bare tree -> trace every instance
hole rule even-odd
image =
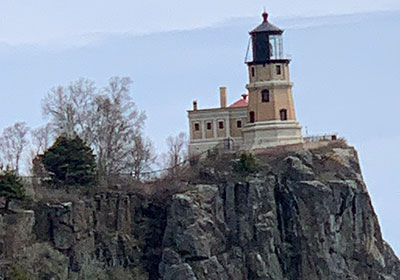
[[[37,161],[41,154],[43,154],[49,147],[53,140],[53,128],[50,122],[45,125],[32,130],[31,131],[31,143],[29,152],[25,159],[25,163],[24,165],[26,173],[31,173],[32,174],[34,166],[34,162],[38,163],[41,161]]]
[[[145,173],[150,171],[152,166],[155,162],[156,158],[154,151],[152,143],[149,139],[144,139],[140,134],[135,136],[134,135],[133,143],[134,145],[130,151],[127,162],[127,166],[130,173],[136,180],[144,179],[142,178],[145,177]]]
[[[166,154],[164,154],[164,164],[165,168],[168,168],[168,175],[177,176],[180,171],[183,164],[186,159],[187,155],[187,147],[188,143],[186,134],[183,131],[176,136],[170,136],[166,139],[167,149],[168,149]]]
[[[137,139],[142,139],[145,114],[137,109],[129,94],[131,79],[127,77],[112,77],[106,87],[97,90],[92,81],[81,79],[72,83],[67,87],[54,87],[42,103],[44,115],[50,117],[50,123],[54,127],[55,135],[63,134],[71,137],[77,135],[93,148],[97,158],[98,172],[100,176],[107,176],[112,174],[127,173],[132,171],[133,166],[139,166],[134,161],[138,159],[138,155],[133,156],[135,148],[140,148],[142,153],[149,153],[150,147],[149,140],[143,141],[144,146],[138,145]],[[151,156],[144,154],[140,156],[145,166],[150,160]],[[132,173],[138,174],[136,171],[144,167],[141,167]]]
[[[94,82],[84,78],[71,82],[68,87],[59,86],[51,89],[49,94],[44,99],[42,103],[42,110],[45,117],[50,117],[50,122],[56,135],[64,134],[71,137],[77,134],[87,143],[91,145],[92,137],[93,105],[95,90]]]
[[[29,143],[27,136],[29,129],[25,122],[18,122],[13,125],[4,129],[2,134],[0,138],[0,148],[3,165],[4,165],[18,173],[20,168],[19,164],[25,148]]]
[[[129,78],[121,78],[115,77],[110,79],[109,84],[104,90],[104,94],[96,97],[95,104],[96,109],[94,139],[93,145],[97,156],[98,169],[101,176],[105,176],[125,172],[129,169],[129,160],[131,152],[135,147],[135,137],[141,136],[145,118],[145,114],[137,110],[135,105],[128,94],[131,81]]]
[[[32,130],[31,133],[31,139],[33,151],[34,156],[44,153],[47,148],[49,147],[52,140],[52,127],[49,123],[45,125]]]

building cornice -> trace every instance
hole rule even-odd
[[[274,81],[260,81],[247,84],[246,87],[248,90],[253,89],[272,88],[270,89],[278,88],[282,88],[293,87],[293,83],[289,81],[281,81],[278,80]]]
[[[220,110],[216,111],[210,110],[204,110],[188,111],[189,118],[192,120],[199,119],[204,119],[223,118],[228,118],[232,116],[235,117],[239,117],[243,116],[243,117],[247,116],[247,107],[241,107],[240,110]]]
[[[215,111],[216,112],[225,112],[236,111],[247,110],[247,106],[243,107],[234,107],[216,108],[199,109],[195,110],[187,110],[187,112],[191,114],[194,113],[198,113],[207,112],[207,113]]]
[[[277,120],[274,120],[270,121],[261,121],[253,123],[248,123],[243,127],[242,132],[246,132],[263,129],[264,130],[277,130],[281,129],[294,128],[300,129],[303,127],[295,120],[289,120],[285,121]]]

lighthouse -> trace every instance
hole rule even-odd
[[[283,40],[282,35],[284,31],[269,22],[268,15],[265,11],[262,15],[262,23],[250,32],[252,56],[250,60],[246,62],[248,68],[249,82],[246,87],[248,91],[247,124],[243,128],[244,147],[249,150],[274,146],[292,144],[302,143],[301,127],[296,118],[292,90],[293,84],[290,80],[289,69],[290,60],[286,58],[283,53]]]
[[[239,94],[243,96],[229,106],[227,102],[227,87],[221,87],[219,91],[220,107],[201,109],[197,101],[193,101],[193,109],[188,110],[189,130],[190,134],[189,155],[201,155],[212,149],[218,149],[232,151],[242,150],[249,151],[276,146],[302,143],[301,127],[296,118],[292,90],[293,84],[290,80],[289,71],[290,60],[284,57],[282,36],[283,30],[271,24],[268,19],[268,14],[264,12],[262,23],[250,32],[252,56],[246,63],[248,68],[249,81],[246,86],[247,92]]]

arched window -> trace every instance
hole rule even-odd
[[[263,90],[261,93],[261,101],[264,102],[269,102],[270,100],[270,94],[269,90]]]
[[[280,112],[280,118],[282,121],[287,120],[287,110],[285,109],[281,109]]]
[[[249,113],[250,123],[254,123],[255,121],[255,115],[254,111],[252,111]]]

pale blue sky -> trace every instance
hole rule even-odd
[[[154,32],[177,30],[185,30],[211,26],[232,18],[249,17],[259,14],[264,6],[274,17],[313,16],[360,13],[364,12],[389,11],[400,8],[399,0],[338,0],[332,1],[306,0],[299,1],[287,0],[272,1],[254,0],[250,1],[234,0],[220,0],[186,1],[178,0],[158,1],[116,0],[112,1],[104,0],[71,0],[67,1],[41,0],[1,0],[0,5],[0,41],[12,44],[28,43],[50,45],[81,45],[107,33],[121,33],[140,34]]]
[[[285,53],[292,55],[291,76],[295,84],[294,95],[298,119],[313,134],[337,132],[358,149],[365,179],[381,224],[384,236],[400,255],[400,228],[397,215],[400,211],[400,184],[397,176],[400,172],[400,126],[398,122],[400,63],[400,1],[379,1],[326,1],[323,6],[320,1],[275,1],[203,1],[199,4],[183,1],[94,1],[59,1],[1,0],[0,7],[0,129],[17,121],[25,120],[33,127],[41,124],[40,101],[51,87],[82,77],[92,78],[101,86],[111,75],[129,75],[133,80],[132,95],[139,108],[146,111],[148,117],[146,132],[154,141],[159,150],[163,149],[164,139],[169,135],[187,130],[186,110],[190,108],[192,100],[197,99],[201,108],[218,105],[218,86],[228,86],[229,101],[233,102],[244,92],[247,79],[246,68],[243,61],[248,41],[248,31],[260,22],[260,13],[265,5],[272,22],[285,29],[284,40]]]

